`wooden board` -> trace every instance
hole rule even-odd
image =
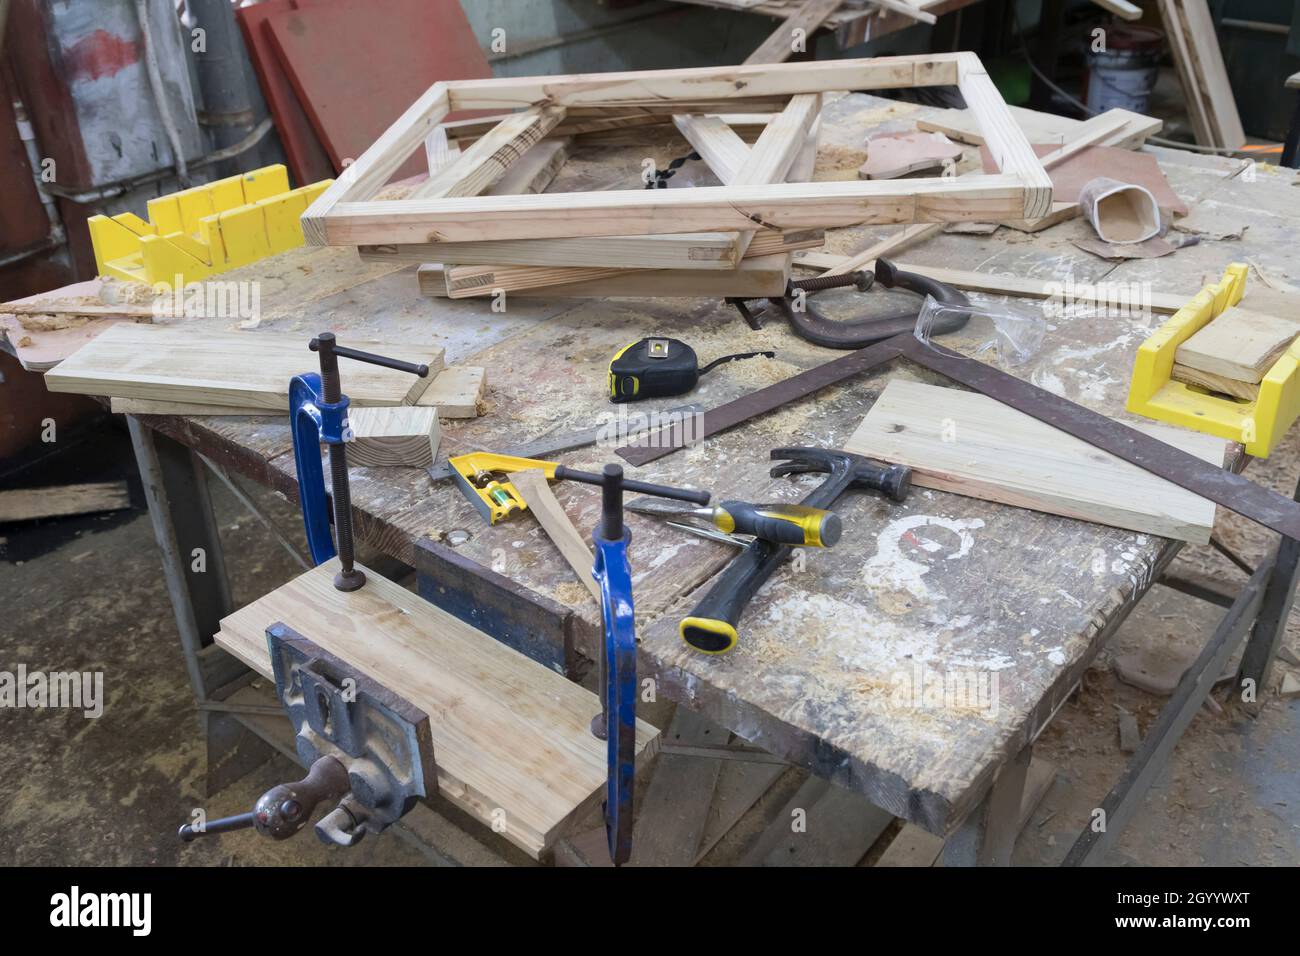
[[[791,58],[797,41],[804,51],[809,50],[810,37],[840,4],[842,0],[804,0],[744,62],[748,64],[781,62]]]
[[[440,795],[536,858],[554,839],[565,822],[602,793],[606,777],[605,743],[592,736],[589,722],[601,710],[597,696],[370,570],[364,588],[347,594],[334,589],[332,579],[339,564],[334,558],[223,619],[216,643],[266,677],[272,677],[265,628],[280,621],[414,704],[430,716]],[[642,721],[637,744],[642,748],[658,735],[654,728]]]
[[[1260,384],[1239,381],[1175,363],[1170,373],[1173,380],[1200,387],[1210,391],[1253,402],[1259,398]]]
[[[545,287],[591,282],[597,280],[614,280],[629,273],[626,269],[598,267],[455,265],[445,265],[445,273],[449,294],[453,299],[495,295],[499,291],[539,290],[540,295]],[[819,247],[824,244],[824,234],[818,230],[793,231],[785,233],[763,229],[761,239],[750,242],[744,253],[745,259],[771,256],[775,254]]]
[[[274,410],[270,409],[167,401],[162,401],[113,397],[110,401],[110,410],[116,414],[149,415],[214,416],[246,416],[250,415],[267,416],[287,414],[287,408]]]
[[[1257,384],[1300,333],[1300,317],[1268,314],[1231,306],[1176,348],[1175,362],[1183,366],[1240,382]]]
[[[966,291],[1043,300],[1062,296],[1065,288],[1062,282],[930,266],[895,261],[898,270],[925,276]],[[1174,293],[1152,292],[1140,287],[1134,288],[1121,281],[1109,287],[1104,281],[1096,284],[1081,283],[1069,288],[1070,301],[1075,304],[1093,303],[1101,308],[1143,309],[1162,314],[1173,314],[1185,306],[1196,292]],[[914,234],[910,236],[896,236],[849,258],[825,253],[795,253],[795,264],[824,271],[832,275],[856,269],[873,269],[876,256],[888,254],[881,249],[892,242],[896,247],[909,238],[914,240],[922,237]]]
[[[124,481],[18,489],[0,491],[0,523],[32,520],[40,518],[66,516],[128,509],[131,505],[127,485]]]
[[[1203,145],[1232,149],[1240,148],[1246,140],[1218,41],[1215,26],[1206,0],[1158,0],[1169,42],[1183,87],[1197,142]]]
[[[1214,504],[981,394],[902,380],[891,381],[845,447],[850,451],[912,467],[917,485],[1200,544],[1208,543],[1215,512]],[[1160,426],[1136,426],[1173,445],[1214,464],[1222,464],[1227,443],[1211,436]]]
[[[436,406],[440,418],[455,419],[474,418],[483,413],[483,404],[487,383],[487,376],[485,368],[470,366],[452,366],[441,371],[421,396],[414,403],[418,406]]]
[[[544,473],[539,468],[510,473],[510,480],[519,492],[531,513],[541,525],[564,559],[570,566],[598,604],[601,600],[600,591],[592,575],[594,557],[587,543],[571,522],[550,488]]]
[[[437,81],[491,76],[485,54],[457,0],[315,0],[304,9],[277,11],[264,20],[277,56],[337,172],[348,164],[362,155],[423,91]],[[404,158],[397,168],[399,178],[425,171],[423,157]]]
[[[525,289],[512,293],[517,296],[593,297],[626,296],[649,297],[720,296],[764,297],[783,295],[789,275],[790,256],[786,253],[744,259],[738,269],[726,271],[710,270],[630,270],[619,275],[585,281]],[[421,293],[427,296],[442,297],[447,295],[445,272],[441,265],[420,266],[417,276]]]
[[[371,467],[430,467],[436,454],[440,438],[437,408],[406,405],[383,407],[361,407],[349,410],[349,422],[355,439],[347,445],[349,465]]]
[[[44,376],[49,391],[287,411],[288,386],[293,376],[320,369],[316,355],[307,348],[309,336],[251,332],[217,332],[123,323],[106,330]],[[401,372],[342,359],[343,390],[357,405],[392,405],[412,403],[427,387],[426,380]],[[426,363],[434,376],[443,366],[443,350],[432,346],[405,345],[351,341],[343,344],[411,362]]]
[[[1010,105],[1008,110],[1029,142],[1035,145],[1061,146],[1075,138],[1086,122],[1058,115]],[[985,138],[973,113],[967,109],[935,110],[915,123],[918,130],[942,132],[951,138],[972,145],[984,145]],[[1106,113],[1123,115],[1127,122],[1120,134],[1104,144],[1128,148],[1138,148],[1151,136],[1159,132],[1163,125],[1160,119],[1121,109],[1111,109]]]

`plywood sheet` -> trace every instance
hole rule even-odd
[[[103,332],[44,376],[49,391],[286,411],[290,378],[320,368],[316,354],[308,350],[309,336],[250,332],[213,332],[177,326],[167,327],[120,323]],[[406,373],[341,359],[343,390],[357,405],[393,405],[413,403],[428,386],[427,381]],[[443,366],[443,350],[434,346],[349,341],[346,345],[407,361],[428,364],[434,376]]]
[[[556,837],[562,824],[596,797],[606,781],[606,745],[591,734],[590,721],[601,710],[597,696],[371,571],[363,588],[348,594],[335,589],[331,581],[338,567],[336,559],[311,570],[222,620],[217,643],[265,676],[272,676],[265,627],[280,621],[400,695],[429,714],[440,794],[535,857]],[[644,722],[637,735],[642,748],[658,734]]]
[[[1058,203],[1074,203],[1078,201],[1080,190],[1089,181],[1102,176],[1124,182],[1143,186],[1151,191],[1160,207],[1184,216],[1188,211],[1188,206],[1173,190],[1153,155],[1111,146],[1092,146],[1062,160],[1051,168],[1050,173],[1053,183],[1053,200]],[[981,157],[985,172],[994,172],[998,168],[985,147],[981,147]],[[1038,156],[1047,155],[1059,147],[1037,145],[1033,147]]]
[[[891,381],[845,447],[852,452],[912,467],[914,484],[1030,509],[1202,544],[1208,542],[1215,515],[1215,504],[985,396],[972,392],[902,380]],[[1221,465],[1227,444],[1220,438],[1162,426],[1138,426],[1156,437],[1203,459]]]

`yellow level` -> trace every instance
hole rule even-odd
[[[1128,411],[1241,443],[1252,457],[1266,458],[1300,413],[1300,343],[1293,343],[1262,379],[1257,400],[1244,400],[1212,394],[1199,387],[1171,380],[1177,347],[1244,296],[1248,269],[1245,264],[1236,263],[1229,265],[1221,281],[1207,286],[1163,324],[1138,350],[1126,405]]]
[[[128,212],[110,217],[99,215],[88,219],[99,274],[154,285],[162,284],[174,289],[178,275],[182,284],[200,280],[304,244],[299,216],[333,180],[329,180],[290,190],[286,167],[278,164],[149,200],[147,222]]]

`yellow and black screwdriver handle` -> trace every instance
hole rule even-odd
[[[751,504],[743,501],[729,500],[714,506],[711,522],[720,530],[729,533],[752,535],[770,543],[822,548],[833,546],[840,538],[842,531],[842,520],[832,511],[795,504]]]
[[[680,635],[687,644],[702,653],[719,654],[729,651],[737,642],[737,623],[750,599],[779,566],[788,559],[793,549],[793,544],[779,544],[756,538],[724,569],[706,595],[679,625]],[[903,466],[883,465],[844,451],[813,448],[784,448],[772,450],[771,457],[783,462],[770,470],[773,477],[797,473],[828,472],[829,476],[821,486],[806,496],[802,504],[811,509],[829,509],[844,490],[855,487],[873,490],[896,501],[904,501],[910,488],[911,470]]]

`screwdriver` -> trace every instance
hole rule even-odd
[[[711,507],[689,508],[667,502],[640,499],[626,504],[630,511],[663,517],[696,517],[706,520],[719,530],[729,534],[746,534],[776,544],[812,547],[831,547],[841,538],[843,522],[834,512],[797,504],[753,504],[736,500],[728,500]]]

